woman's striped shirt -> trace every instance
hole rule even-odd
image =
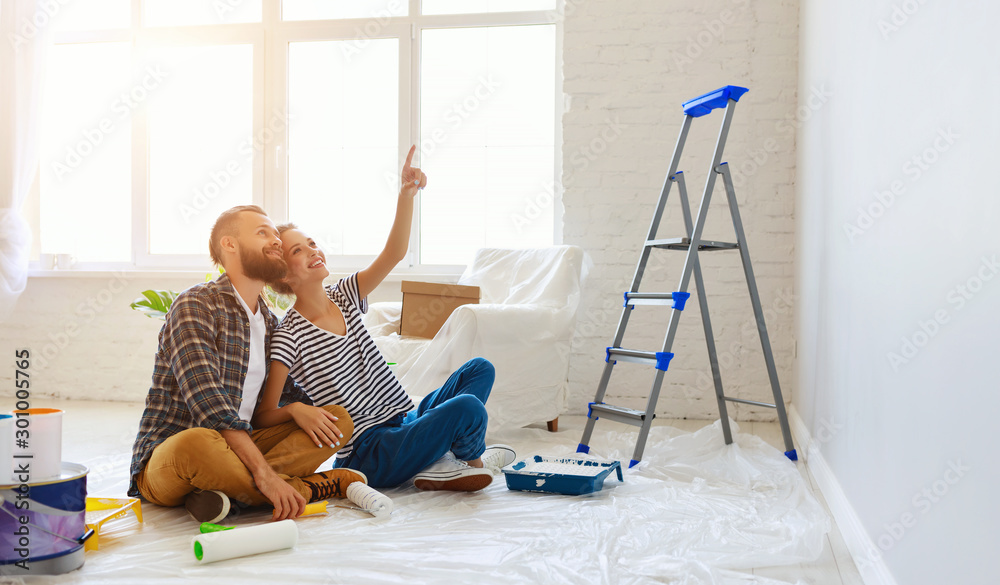
[[[350,441],[337,452],[337,459],[346,458],[353,451],[353,442],[367,430],[413,408],[413,403],[391,371],[362,322],[362,313],[367,311],[367,298],[361,298],[356,273],[325,289],[329,297],[341,311],[344,317],[347,331],[343,336],[321,329],[306,319],[294,309],[290,309],[272,336],[270,359],[281,362],[289,368],[289,374],[308,394],[317,406],[335,404],[344,407],[354,422],[354,433]]]

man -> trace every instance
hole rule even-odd
[[[354,426],[343,407],[325,406],[331,429],[320,446],[293,421],[255,430],[250,423],[265,376],[270,337],[278,321],[259,296],[266,281],[283,278],[286,268],[276,227],[260,207],[238,206],[223,213],[214,224],[209,241],[212,260],[226,272],[214,281],[192,287],[177,296],[160,332],[151,386],[133,450],[129,494],[163,506],[184,506],[198,522],[216,522],[228,515],[232,499],[249,505],[273,504],[275,521],[301,515],[307,502],[342,496],[352,481],[368,482],[362,473],[346,469],[312,473],[350,439]],[[309,402],[303,393],[298,393],[299,400]]]

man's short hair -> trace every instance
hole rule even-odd
[[[266,216],[266,212],[260,207],[256,205],[239,205],[231,208],[223,212],[217,219],[211,230],[209,241],[209,249],[212,262],[217,266],[222,266],[222,261],[221,238],[225,236],[238,236],[238,230],[237,223],[240,212],[249,211]]]

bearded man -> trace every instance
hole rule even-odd
[[[224,268],[224,274],[212,282],[197,285],[181,293],[172,304],[160,333],[151,385],[133,450],[129,494],[162,506],[184,506],[198,522],[218,522],[230,512],[233,499],[247,505],[274,505],[273,520],[300,516],[307,502],[343,496],[350,483],[367,480],[362,473],[347,469],[313,472],[349,440],[354,427],[346,411],[338,406],[323,407],[335,417],[339,441],[332,445],[317,446],[293,421],[255,430],[250,423],[265,378],[270,339],[278,321],[261,296],[265,282],[282,279],[286,271],[277,229],[261,208],[250,205],[234,207],[221,214],[210,233],[209,246],[212,262]],[[289,386],[291,397],[310,404],[307,395]]]

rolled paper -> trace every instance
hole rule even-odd
[[[299,534],[294,520],[284,520],[279,522],[264,524],[243,528],[213,532],[196,536],[192,540],[195,557],[202,564],[290,548],[295,546]]]
[[[362,482],[354,482],[349,485],[346,491],[347,498],[359,507],[368,512],[377,518],[387,517],[393,512],[393,505],[391,499],[387,496],[375,490]]]

